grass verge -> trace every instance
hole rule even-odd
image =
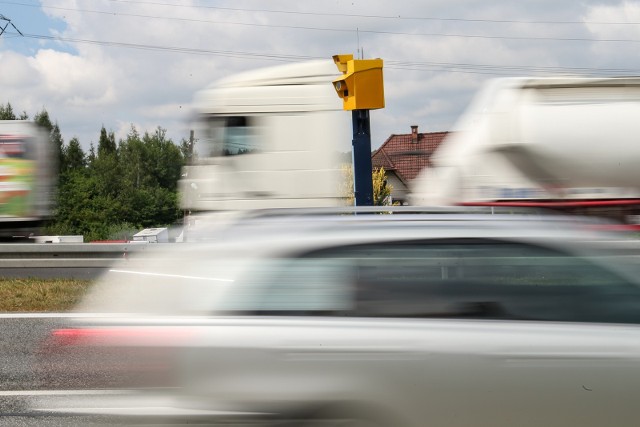
[[[0,312],[46,312],[53,311],[58,312],[67,311],[73,307],[84,294],[92,282],[88,280],[60,279],[41,279],[31,278],[21,279],[0,278]]]

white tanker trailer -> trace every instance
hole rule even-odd
[[[434,153],[430,160],[432,166],[422,171],[412,186],[412,203],[419,205],[478,205],[548,207],[635,221],[640,211],[640,78],[504,78],[491,81],[477,96],[449,136]]]

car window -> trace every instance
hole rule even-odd
[[[640,323],[640,288],[612,270],[589,259],[539,246],[519,243],[479,240],[430,241],[370,244],[326,249],[288,259],[271,260],[252,272],[236,296],[245,306],[235,304],[235,310],[265,315],[328,315],[368,317],[498,319],[555,321]]]
[[[234,289],[221,300],[218,306],[219,311],[233,313],[303,315],[337,313],[345,313],[352,309],[353,300],[351,282],[352,284],[354,271],[348,260],[337,257],[311,258],[302,257],[291,259],[267,259],[259,263],[246,275],[238,280]]]

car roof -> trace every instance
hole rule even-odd
[[[501,209],[491,208],[431,208],[399,207],[359,207],[355,208],[300,209],[263,210],[240,213],[228,226],[221,228],[217,226],[208,228],[206,219],[199,228],[190,232],[190,240],[203,242],[222,243],[229,249],[236,243],[243,245],[249,241],[273,243],[275,239],[283,244],[293,245],[297,239],[319,242],[332,239],[338,242],[355,241],[425,239],[432,238],[490,238],[547,238],[551,240],[619,240],[623,234],[598,230],[606,223],[597,219],[544,213],[539,210]],[[213,224],[217,223],[214,215],[208,219]]]

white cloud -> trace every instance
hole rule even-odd
[[[117,102],[112,80],[113,76],[101,63],[94,61],[89,58],[74,55],[64,52],[59,52],[49,49],[39,50],[35,57],[28,60],[30,64],[40,77],[42,89],[52,98],[63,105],[82,107],[100,107]]]
[[[640,3],[625,1],[617,4],[607,5],[604,4],[591,7],[584,16],[585,25],[592,34],[604,39],[631,39],[640,37],[640,28],[637,24],[640,20]],[[602,24],[607,23],[625,23],[625,25],[620,25]]]
[[[19,91],[33,85],[34,82],[37,82],[38,73],[30,64],[28,58],[13,52],[10,51],[6,52],[0,52],[0,79],[3,89],[8,90],[4,94],[15,93],[19,93]]]

